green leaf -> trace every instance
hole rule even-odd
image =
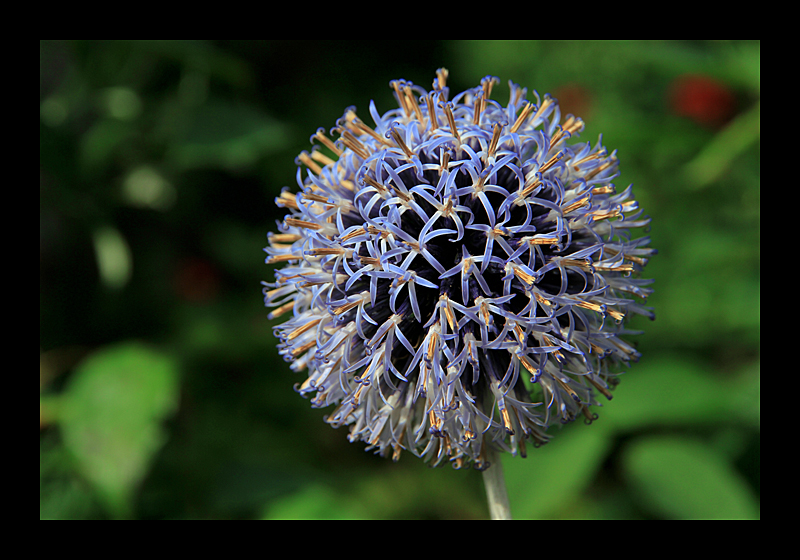
[[[81,136],[79,144],[80,152],[80,162],[86,171],[99,172],[112,164],[113,157],[117,150],[129,143],[135,134],[135,128],[132,123],[111,119],[102,119],[97,122]]]
[[[601,420],[605,420],[617,430],[637,430],[661,426],[676,426],[745,421],[757,426],[760,413],[757,393],[746,395],[745,391],[758,386],[758,368],[747,363],[740,375],[721,379],[698,363],[667,354],[654,354],[644,358],[620,378],[621,382],[614,392],[614,400],[608,405],[608,412],[604,417],[601,410]]]
[[[683,172],[686,184],[695,189],[706,187],[723,177],[737,157],[760,139],[760,101],[746,112],[741,114],[724,129],[715,136],[692,161],[685,165]]]
[[[244,104],[236,104],[218,101],[207,103],[197,108],[190,123],[186,127],[181,138],[171,147],[167,157],[183,169],[218,167],[234,169],[254,164],[258,159],[279,149],[286,144],[289,134],[287,127],[268,116],[255,107]]]
[[[718,421],[730,410],[726,401],[727,387],[694,362],[663,354],[648,356],[622,376],[620,384],[614,392],[614,399],[608,406],[607,420],[618,429],[640,429],[663,425],[680,425]]]
[[[758,519],[760,515],[758,502],[751,488],[727,460],[710,448],[697,441],[665,436],[660,436],[639,440],[629,446],[623,454],[624,470],[644,507],[656,514],[675,519]]]
[[[265,515],[264,519],[283,520],[340,520],[369,519],[369,513],[359,502],[352,497],[340,493],[328,486],[319,483],[314,483],[301,489],[294,493],[271,502]]]
[[[560,510],[571,506],[592,479],[609,451],[610,443],[608,432],[597,424],[592,426],[570,425],[563,430],[553,429],[553,440],[539,449],[529,449],[527,459],[506,456],[502,457],[512,515],[513,519],[539,519],[551,517]]]
[[[104,348],[85,359],[78,367],[65,393],[60,419],[65,445],[75,458],[82,473],[95,488],[113,514],[123,516],[130,515],[133,493],[146,474],[153,457],[165,441],[166,435],[160,423],[175,410],[178,398],[178,371],[174,360],[143,344],[130,342]]]

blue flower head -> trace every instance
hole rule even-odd
[[[437,465],[447,459],[457,466],[487,467],[487,446],[525,456],[528,439],[535,448],[548,440],[547,427],[554,419],[566,424],[580,416],[591,422],[600,396],[610,400],[619,370],[640,355],[623,337],[633,332],[623,326],[630,314],[654,315],[640,303],[651,293],[650,280],[632,278],[655,252],[647,237],[633,238],[632,233],[648,225],[629,187],[619,191],[611,181],[618,175],[618,156],[598,143],[572,143],[585,124],[572,114],[563,119],[556,100],[510,84],[510,99],[505,107],[490,97],[497,78],[485,77],[479,86],[450,97],[446,70],[440,69],[430,92],[402,79],[391,83],[399,107],[381,115],[370,103],[371,126],[349,107],[334,128],[335,142],[320,128],[312,137],[313,149],[298,156],[298,194],[284,190],[275,202],[290,211],[275,234],[270,234],[267,263],[283,263],[263,292],[272,317],[290,317],[276,328],[280,353],[296,372],[308,370],[308,378],[295,389],[316,407],[337,406],[325,420],[334,427],[349,425],[350,441],[363,440],[371,450],[397,458],[405,449]]]

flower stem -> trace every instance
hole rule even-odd
[[[490,447],[487,447],[487,459],[490,464],[490,468],[486,469],[482,472],[491,518],[493,520],[512,520],[511,516],[508,498],[502,466],[499,454]]]

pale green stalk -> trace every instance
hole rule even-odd
[[[482,472],[491,518],[493,520],[512,520],[511,516],[508,498],[500,455],[495,451],[488,447],[487,459],[491,466]]]

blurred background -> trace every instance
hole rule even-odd
[[[649,519],[760,518],[760,42],[140,42],[44,41],[40,43],[40,517],[46,519],[126,518],[261,519],[487,519],[481,474],[473,470],[432,469],[408,453],[396,465],[346,441],[346,429],[334,430],[291,387],[306,378],[290,371],[278,354],[261,292],[261,280],[272,280],[272,268],[264,264],[266,237],[283,214],[272,202],[284,186],[296,187],[294,160],[319,126],[329,129],[351,104],[365,111],[373,98],[380,113],[396,107],[388,81],[402,77],[429,89],[437,68],[449,68],[451,93],[478,85],[486,74],[501,78],[492,97],[506,104],[509,80],[558,98],[565,113],[575,113],[588,123],[581,138],[618,150],[622,174],[617,187],[633,183],[635,196],[652,220],[651,245],[659,249],[644,274],[655,279],[655,322],[637,317],[632,326],[647,331],[633,339],[644,357],[623,378],[597,423],[552,427],[553,441],[525,458],[503,457],[514,518]]]

